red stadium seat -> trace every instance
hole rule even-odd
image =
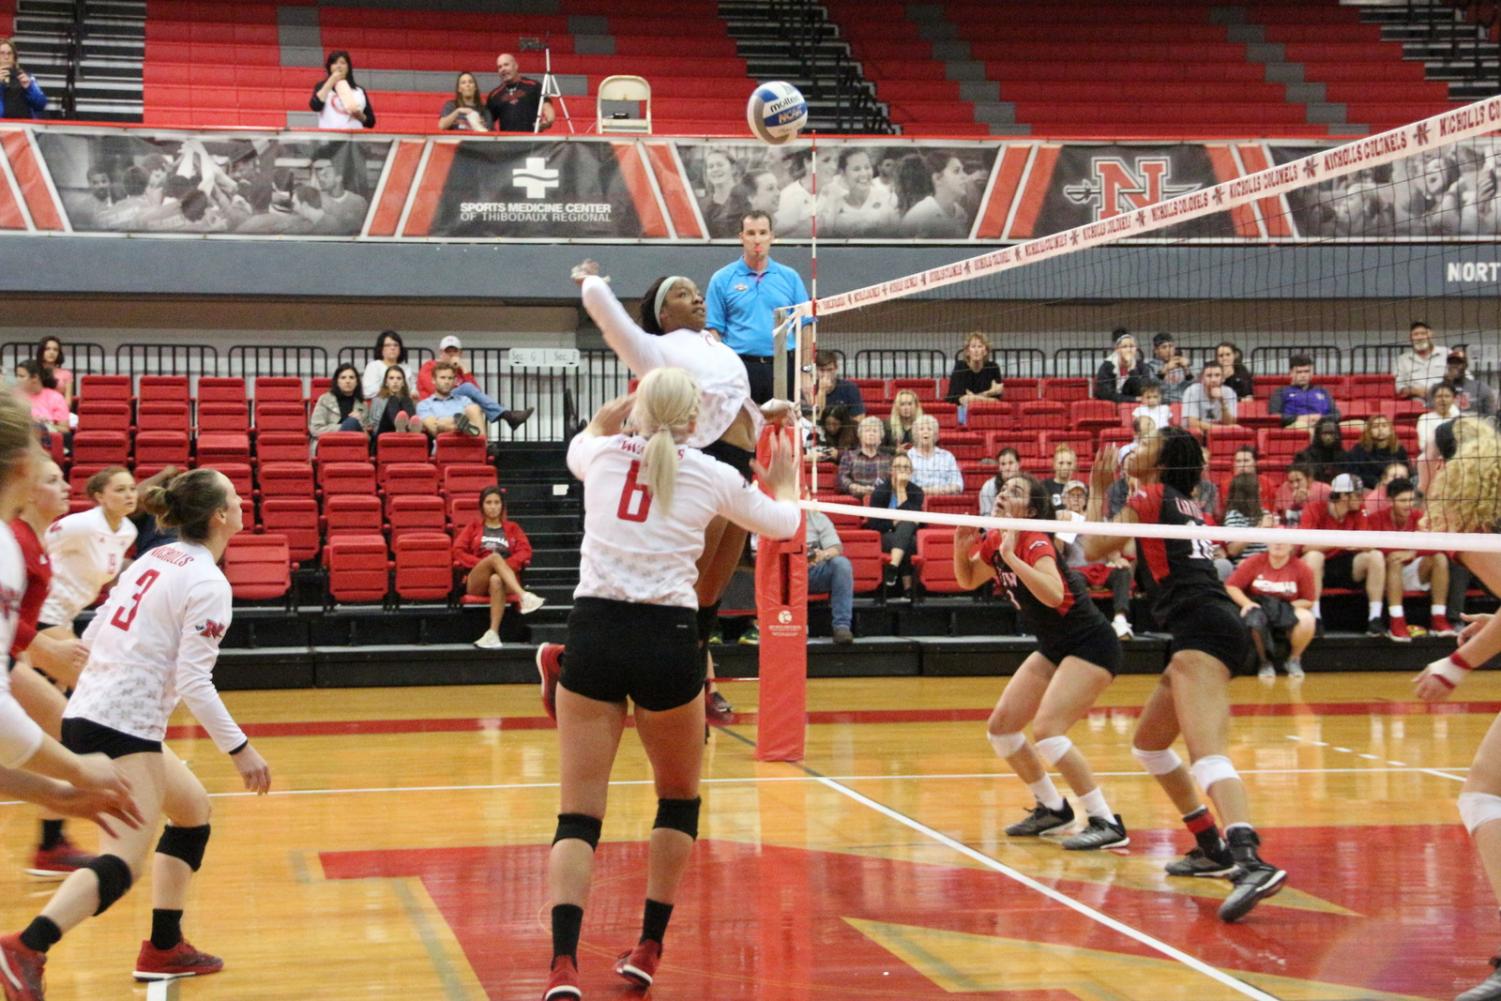
[[[967,593],[967,589],[960,587],[953,570],[953,530],[949,528],[919,529],[917,535],[916,554],[913,561],[918,570],[918,580],[924,592],[934,594],[948,594]]]
[[[1103,428],[1121,426],[1121,419],[1116,404],[1103,400],[1081,399],[1072,403],[1070,409],[1072,426],[1087,431],[1094,431]]]
[[[380,500],[371,494],[337,494],[326,499],[323,510],[327,537],[330,543],[336,535],[362,534],[367,535],[384,533]]]
[[[108,466],[100,464],[82,464],[76,462],[69,470],[68,477],[70,497],[76,499],[89,499],[86,486],[89,479]],[[89,506],[93,506],[93,501],[89,500]]]
[[[407,601],[446,601],[452,593],[454,586],[454,573],[450,540],[447,534],[430,532],[411,532],[394,541],[395,565],[394,589],[399,600]]]
[[[363,431],[330,431],[314,441],[315,463],[320,466],[331,463],[367,463],[370,457],[370,444],[368,436]]]
[[[289,541],[285,535],[273,533],[256,535],[241,533],[230,540],[224,554],[223,567],[235,600],[266,600],[284,598],[290,593],[291,585]]]
[[[189,440],[186,431],[144,430],[136,435],[135,452],[137,465],[158,468],[171,464],[185,469],[189,463]]]
[[[196,439],[197,465],[214,467],[227,462],[248,464],[251,460],[250,441],[249,435],[244,433],[212,432],[200,434]]]
[[[280,533],[288,540],[290,559],[299,562],[315,559],[319,554],[321,539],[317,503],[310,497],[278,497],[267,497],[261,501],[261,523],[268,532]]]
[[[438,494],[438,481],[436,467],[426,462],[420,463],[395,463],[385,467],[380,474],[380,489],[386,500],[388,506],[394,498],[410,495],[436,498]]]
[[[128,402],[107,400],[102,402],[80,401],[77,412],[78,416],[77,432],[109,431],[119,431],[131,427],[131,407]]]
[[[937,402],[941,399],[940,391],[937,380],[930,378],[897,378],[891,380],[891,393],[893,398],[899,393],[905,390],[911,390],[916,394],[926,410],[929,404]]]
[[[1302,429],[1278,428],[1276,429],[1262,429],[1259,433],[1258,451],[1262,462],[1272,468],[1283,468],[1290,464],[1294,455],[1308,446],[1310,438],[1309,431]]]
[[[925,496],[923,510],[939,513],[974,515],[978,513],[978,493],[966,491],[960,494]],[[982,474],[981,486],[986,479],[992,478],[995,474],[993,469],[975,471]]]
[[[377,436],[376,443],[376,458],[378,469],[383,469],[392,463],[428,463],[430,456],[430,440],[425,434],[388,432]]]
[[[378,538],[352,536],[345,538],[330,539],[326,552],[326,561],[328,565],[328,593],[334,603],[383,603],[388,592],[390,568],[384,541]]]
[[[207,401],[200,399],[197,414],[197,426],[200,434],[207,432],[246,433],[250,430],[249,410],[245,403],[229,401]]]
[[[1032,378],[1014,378],[1003,381],[1003,397],[1006,402],[1017,404],[1041,399],[1041,385],[1043,380]]]
[[[243,502],[253,497],[255,493],[251,468],[248,464],[227,462],[213,467],[232,482],[237,492],[241,497]]]
[[[475,520],[479,516],[478,494],[461,493],[451,496],[444,494],[450,528],[460,529]]]
[[[289,462],[303,464],[308,464],[310,445],[309,438],[305,430],[258,433],[256,440],[256,456],[258,464]]]
[[[375,468],[373,464],[368,462],[334,462],[318,464],[319,487],[326,498],[344,494],[356,494],[365,496],[375,500],[376,489]]]
[[[137,427],[139,431],[175,431],[183,434],[191,425],[189,418],[189,404],[185,401],[150,401],[143,399],[138,403],[137,414]]]
[[[1239,425],[1220,426],[1215,424],[1209,431],[1209,444],[1212,457],[1218,458],[1222,455],[1232,459],[1235,451],[1243,445],[1256,446],[1257,434],[1254,429]]]
[[[392,543],[396,543],[404,535],[411,532],[445,532],[447,528],[445,505],[441,497],[431,494],[425,496],[419,495],[398,495],[390,497],[388,503],[388,514]]]
[[[279,432],[301,432],[306,434],[308,429],[308,420],[304,404],[300,401],[281,401],[263,402],[257,399],[254,408],[256,432],[274,431]]]
[[[1392,399],[1395,395],[1395,379],[1391,373],[1362,373],[1351,375],[1349,391],[1352,398],[1384,401]]]
[[[1024,430],[1048,430],[1067,426],[1068,411],[1066,404],[1046,401],[1030,401],[1020,404],[1018,414],[1018,427]]]
[[[79,400],[92,403],[109,401],[130,404],[134,402],[130,376],[84,375],[79,378]]]
[[[187,406],[189,400],[189,381],[186,375],[142,375],[139,380],[137,394],[139,403],[180,403]]]
[[[305,402],[302,379],[298,377],[271,377],[261,376],[254,379],[254,399],[257,406],[269,403],[295,403],[301,405]]]
[[[1091,386],[1090,380],[1079,378],[1058,378],[1047,380],[1043,386],[1042,397],[1046,400],[1060,402],[1071,402],[1088,400],[1090,396]]]
[[[200,408],[205,404],[238,404],[242,413],[248,413],[247,397],[244,379],[240,377],[218,377],[204,376],[199,378],[197,385],[197,398]]]
[[[126,431],[77,432],[73,437],[72,454],[74,463],[100,466],[117,465],[128,465],[130,461],[130,439]]]
[[[443,496],[451,499],[460,496],[471,496],[477,499],[480,492],[487,486],[498,484],[498,477],[494,467],[486,465],[456,464],[442,468],[442,483],[441,492]]]
[[[885,559],[881,546],[880,533],[871,530],[853,529],[847,531],[839,530],[845,556],[851,561],[855,594],[868,594],[880,591],[883,583]]]
[[[447,433],[436,436],[432,460],[441,470],[452,464],[487,464],[486,442],[483,437],[453,433]]]
[[[1011,402],[999,402],[971,405],[966,412],[966,427],[972,430],[982,431],[987,429],[1012,427],[1013,421],[1014,406]]]
[[[283,497],[302,499],[312,499],[315,493],[313,467],[309,462],[278,462],[262,463],[258,469],[261,494],[262,498]]]

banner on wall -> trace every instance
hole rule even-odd
[[[36,131],[36,140],[68,221],[74,232],[201,234],[353,237],[361,233],[392,142],[385,140],[217,136],[212,134],[159,136],[136,130],[113,133],[70,134],[49,129]]]

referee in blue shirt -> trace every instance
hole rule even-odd
[[[804,303],[809,297],[801,277],[795,270],[771,260],[769,253],[774,237],[770,215],[759,210],[747,212],[742,218],[740,236],[744,255],[714,273],[706,289],[707,328],[715,331],[724,343],[739,355],[747,368],[752,399],[760,405],[773,397],[773,338],[775,309]],[[788,395],[796,400],[798,392],[796,340],[788,334]]]

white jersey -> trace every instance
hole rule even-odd
[[[689,448],[679,448],[679,467],[670,511],[664,513],[638,477],[647,439],[623,435],[609,437],[581,434],[572,440],[568,453],[568,469],[585,484],[585,533],[581,548],[580,582],[573,595],[647,604],[660,604],[696,608],[697,561],[703,550],[705,528],[720,515],[753,532],[777,539],[793,538],[799,528],[800,512],[794,504],[772,500],[728,466]]]
[[[15,769],[31,758],[43,741],[43,730],[25,714],[11,694],[7,659],[5,667],[0,667],[0,767]],[[0,522],[0,645],[0,651],[8,656],[15,634],[21,602],[26,587],[26,573],[23,555],[8,523]]]
[[[40,621],[52,625],[70,626],[78,614],[96,599],[103,587],[119,574],[126,553],[137,538],[137,529],[129,519],[122,519],[118,529],[111,530],[101,507],[60,518],[48,528],[43,541],[53,566],[53,576],[48,595],[40,614]]]
[[[220,749],[230,753],[247,740],[225,708],[210,679],[220,645],[231,619],[231,587],[206,547],[181,541],[150,549],[127,570],[82,637],[90,648],[89,658],[63,716],[79,717],[146,740],[163,740],[170,715],[181,699]]]
[[[599,326],[607,343],[638,377],[663,366],[682,368],[692,375],[702,391],[696,428],[685,444],[699,449],[720,439],[742,411],[750,413],[758,431],[762,415],[750,397],[749,379],[743,361],[711,331],[697,332],[681,329],[658,336],[646,333],[633,322],[603,280],[592,275],[583,282],[582,297],[586,309]]]

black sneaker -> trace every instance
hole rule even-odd
[[[1368,619],[1367,636],[1382,637],[1386,636],[1387,631],[1383,625],[1381,620],[1379,617]]]
[[[1131,840],[1118,813],[1112,822],[1096,816],[1089,816],[1087,827],[1081,832],[1062,841],[1062,848],[1066,850],[1080,851],[1121,848],[1128,846]]]
[[[1489,961],[1494,970],[1485,980],[1456,997],[1455,1001],[1501,1001],[1501,956],[1496,956]]]
[[[1227,850],[1223,855],[1209,856],[1197,845],[1182,858],[1167,863],[1164,868],[1169,876],[1186,877],[1215,878],[1230,876],[1236,872],[1237,866]]]
[[[533,416],[535,409],[529,407],[522,410],[507,410],[501,413],[500,417],[513,432]]]
[[[1219,918],[1229,924],[1244,917],[1263,899],[1280,891],[1286,881],[1286,871],[1262,860],[1258,855],[1259,837],[1254,831],[1247,828],[1235,828],[1228,836],[1232,856],[1241,872],[1232,879],[1235,887],[1219,909]]]
[[[1055,811],[1038,802],[1026,819],[1005,829],[1005,833],[1012,837],[1038,836],[1067,827],[1073,823],[1075,816],[1072,807],[1065,798],[1061,811]]]

